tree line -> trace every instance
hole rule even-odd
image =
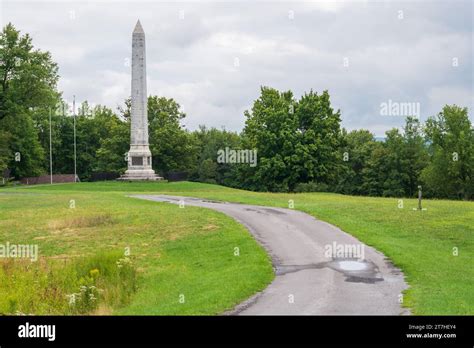
[[[268,87],[262,87],[250,110],[245,112],[245,126],[241,133],[202,126],[193,132],[183,128],[182,122],[186,115],[174,99],[150,95],[148,100],[149,135],[154,169],[165,177],[171,172],[186,172],[189,180],[219,184],[256,191],[289,192],[327,191],[355,195],[413,197],[421,184],[425,196],[456,199],[472,199],[474,195],[473,165],[474,161],[474,134],[467,108],[449,105],[423,123],[412,117],[408,117],[402,130],[395,128],[387,131],[385,141],[377,141],[370,131],[362,129],[349,132],[341,127],[341,112],[332,108],[327,90],[319,94],[311,90],[297,99],[291,91],[281,91]],[[74,119],[76,123],[77,171],[82,180],[90,180],[94,173],[103,172],[123,173],[126,169],[125,155],[129,148],[130,130],[130,98],[115,111],[105,106],[91,106],[86,102],[81,103],[74,118],[57,88],[58,68],[49,53],[33,48],[31,36],[22,34],[9,23],[0,34],[0,175],[7,167],[14,178],[42,175],[49,172],[50,126],[52,139],[53,174],[74,173],[73,145],[74,141]],[[218,151],[226,148],[237,150],[256,150],[257,166],[251,166],[245,163],[217,163]]]

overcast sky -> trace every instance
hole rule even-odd
[[[246,1],[189,1],[176,3],[149,1],[10,1],[0,0],[2,26],[11,21],[19,30],[32,36],[35,47],[50,51],[59,68],[60,78],[59,87],[65,99],[71,101],[74,93],[78,101],[87,100],[92,104],[102,104],[116,109],[130,93],[131,33],[139,17],[146,34],[148,85],[148,94],[171,97],[182,105],[187,115],[184,123],[188,129],[194,129],[200,124],[240,131],[246,122],[243,113],[259,95],[261,85],[293,91],[297,97],[311,89],[319,92],[328,89],[334,108],[341,110],[343,126],[349,129],[366,128],[381,137],[388,128],[403,126],[403,116],[381,115],[381,102],[419,102],[422,120],[439,112],[444,104],[456,104],[469,107],[472,120],[473,94],[473,6],[471,0],[430,1],[308,1],[304,2]]]

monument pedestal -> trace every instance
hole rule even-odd
[[[118,180],[130,181],[139,180],[162,180],[163,178],[157,175],[152,168],[152,158],[151,153],[147,145],[138,146],[134,145],[136,146],[132,146],[128,154],[128,169]]]
[[[130,169],[126,171],[124,175],[123,175],[119,178],[116,180],[127,181],[152,181],[161,180],[164,178],[159,176],[152,170],[130,170]]]

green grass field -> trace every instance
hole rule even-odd
[[[38,244],[40,255],[51,263],[53,271],[66,260],[87,256],[92,258],[110,251],[124,252],[128,248],[138,273],[138,288],[127,304],[119,306],[100,306],[90,314],[134,314],[141,315],[216,314],[227,310],[266,286],[274,278],[270,259],[244,228],[232,219],[218,212],[190,207],[181,210],[178,206],[152,202],[127,197],[122,193],[88,184],[79,184],[73,187],[62,186],[10,189],[0,190],[0,244]],[[64,280],[51,281],[39,289],[33,275],[24,280],[24,267],[19,267],[15,278],[9,276],[7,263],[0,272],[0,313],[69,314],[64,308],[65,296],[52,295]],[[46,266],[39,269],[32,262],[30,273],[46,276],[51,271]],[[115,188],[128,188],[126,183],[116,183]],[[65,285],[66,293],[78,291]],[[64,277],[57,270],[52,278]],[[240,256],[234,256],[234,250],[238,246]],[[62,272],[69,272],[70,266],[64,268]],[[44,302],[51,303],[49,307],[44,306]],[[37,297],[28,295],[37,292]]]
[[[268,206],[287,207],[292,199],[296,208],[333,224],[382,252],[404,271],[410,288],[404,293],[404,306],[409,307],[415,315],[457,315],[474,314],[474,202],[424,200],[425,211],[414,211],[418,201],[411,199],[403,199],[403,208],[399,208],[400,201],[395,198],[356,197],[325,193],[289,194],[255,193],[213,185],[186,182],[178,183],[127,183],[103,182],[11,188],[0,190],[0,240],[38,243],[44,256],[74,255],[130,246],[140,268],[139,288],[127,306],[114,310],[117,314],[214,314],[230,308],[236,303],[263,288],[273,278],[269,260],[241,226],[221,214],[200,208],[188,207],[181,209],[174,205],[143,201],[125,197],[129,193],[156,193],[189,196]],[[104,225],[87,226],[87,217],[104,215]],[[71,219],[85,216],[84,226],[76,227],[77,221]],[[241,257],[233,256],[233,246],[240,246]],[[70,209],[68,201],[76,199],[76,209]],[[180,294],[184,294],[186,301],[183,305],[178,300]]]

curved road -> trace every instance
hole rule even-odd
[[[178,203],[182,200],[188,205],[209,208],[225,213],[244,225],[271,256],[276,275],[275,279],[265,290],[239,305],[232,311],[225,314],[262,315],[400,315],[410,313],[400,305],[401,293],[407,286],[402,273],[390,263],[383,254],[368,246],[363,244],[354,237],[327,223],[320,221],[305,213],[289,209],[220,202],[195,198],[160,195],[133,195],[133,197],[161,202]]]

